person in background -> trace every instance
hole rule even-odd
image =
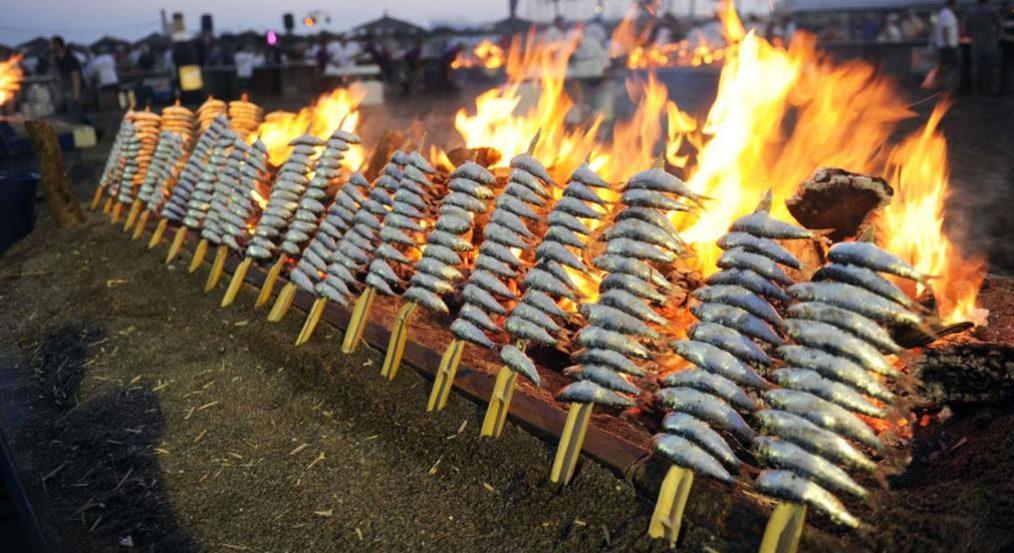
[[[978,0],[978,5],[967,15],[966,26],[971,42],[970,50],[971,80],[971,88],[973,93],[979,93],[981,85],[985,82],[984,91],[989,94],[997,94],[998,90],[1000,62],[999,39],[1001,31],[1001,21],[998,13],[991,8],[988,0]]]
[[[257,55],[249,42],[245,42],[234,56],[237,77],[239,85],[242,90],[250,90],[252,76],[254,69],[258,62]],[[263,57],[261,61],[263,64]]]
[[[901,24],[901,29],[902,35],[905,40],[913,40],[925,36],[926,30],[925,25],[922,18],[917,15],[913,10],[908,10],[904,19]]]
[[[562,16],[556,16],[553,21],[552,25],[548,26],[543,32],[541,38],[546,43],[555,43],[563,41],[567,34],[567,26]]]
[[[956,5],[956,0],[947,0],[945,6],[938,12],[936,24],[931,35],[931,45],[937,53],[938,65],[935,71],[935,81],[939,87],[947,89],[953,88],[958,75],[960,60],[958,45],[959,35],[959,25],[954,9]]]
[[[119,83],[115,60],[108,48],[103,48],[97,52],[85,66],[82,73],[85,78],[94,84],[96,89],[99,109],[103,109],[107,106],[111,106],[115,104]]]
[[[81,64],[78,58],[68,49],[62,36],[56,35],[51,38],[51,50],[53,57],[53,64],[58,74],[59,84],[63,106],[69,120],[75,123],[85,123],[82,101],[84,84]]]
[[[358,44],[349,40],[348,36],[343,34],[338,36],[337,40],[331,42],[327,47],[329,54],[329,63],[325,70],[325,75],[334,76],[347,76],[355,65],[356,59],[361,55],[362,50]]]
[[[900,19],[897,13],[889,13],[886,18],[885,24],[877,39],[878,42],[889,43],[897,43],[902,41],[903,35],[899,23]]]
[[[137,52],[137,56],[135,62],[135,68],[141,71],[152,71],[155,67],[155,57],[151,50],[150,46],[146,43],[141,43],[136,50]]]

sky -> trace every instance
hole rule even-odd
[[[216,32],[234,32],[252,29],[259,31],[282,28],[282,12],[293,12],[297,21],[317,10],[330,16],[332,22],[322,27],[338,32],[387,14],[425,26],[444,23],[462,24],[492,21],[506,17],[508,0],[164,0],[1,0],[3,16],[0,20],[0,43],[14,46],[40,35],[62,34],[68,41],[91,43],[107,34],[130,40],[138,39],[160,30],[160,8],[170,15],[178,10],[183,13],[188,30],[197,30],[202,13],[212,13]],[[553,18],[553,8],[548,0],[520,0],[518,12],[521,17],[544,21]],[[563,0],[560,7],[568,18],[583,19],[591,17],[596,0]],[[701,15],[713,12],[714,0],[662,0],[664,6],[669,5],[675,13],[687,13],[692,4]],[[620,18],[630,5],[632,0],[604,0],[607,18]],[[767,5],[764,0],[747,0],[747,4]]]

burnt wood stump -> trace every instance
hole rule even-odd
[[[786,200],[788,210],[798,222],[808,229],[832,230],[828,237],[836,242],[856,235],[872,213],[889,202],[893,194],[893,190],[883,178],[862,175],[837,168],[819,168],[811,178],[802,184],[794,195]]]
[[[56,133],[49,122],[38,120],[30,120],[25,125],[28,136],[38,156],[43,191],[49,210],[60,228],[75,227],[85,221],[85,216],[78,201],[74,197],[72,184]]]

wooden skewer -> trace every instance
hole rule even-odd
[[[406,302],[399,310],[395,324],[392,330],[391,337],[382,367],[381,372],[381,377],[386,377],[389,381],[393,381],[396,377],[401,364],[408,335],[408,327],[413,315],[417,308],[417,304],[413,302]]]
[[[504,366],[498,372],[494,387],[481,429],[480,435],[485,437],[496,438],[502,433],[516,383],[517,373]]]
[[[427,404],[427,411],[441,410],[446,406],[461,359],[466,342],[455,338],[448,346],[439,365]]]
[[[222,308],[227,307],[233,303],[244,280],[246,274],[253,261],[253,258],[245,257],[233,274],[225,294],[220,305]]]
[[[367,287],[357,300],[350,318],[349,325],[343,339],[341,351],[346,354],[350,354],[357,349],[362,337],[368,312],[369,312],[376,295],[376,290],[372,287]]]
[[[123,204],[117,201],[113,206],[112,211],[111,220],[111,224],[116,225],[119,221],[119,219],[123,208]]]
[[[107,196],[106,200],[103,204],[102,211],[103,215],[107,215],[111,212],[113,204],[113,200],[112,196]]]
[[[148,250],[152,249],[160,243],[164,234],[164,233],[167,228],[169,220],[167,219],[161,219],[158,224],[149,241],[148,246]]]
[[[131,238],[133,240],[137,240],[140,238],[147,226],[147,224],[151,214],[151,211],[146,209],[141,213],[137,223],[136,223],[134,227],[134,231]]]
[[[805,522],[807,506],[803,504],[783,502],[777,505],[767,523],[758,553],[796,553]]]
[[[266,304],[273,294],[274,287],[287,259],[286,255],[282,254],[276,262],[270,269],[267,274],[255,304],[255,309],[261,307]]]
[[[228,246],[221,244],[217,246],[216,254],[204,288],[204,292],[208,293],[216,287],[223,273],[225,262],[228,256]]]
[[[302,328],[295,342],[295,346],[299,346],[307,342],[312,336],[315,329],[328,302],[327,297],[318,297],[315,301],[310,310]]]
[[[292,305],[297,288],[295,284],[291,282],[287,282],[282,288],[279,293],[274,304],[271,309],[267,318],[267,322],[280,322],[284,317],[287,312]]]
[[[135,199],[132,204],[122,231],[127,232],[131,230],[136,222],[142,206],[142,203],[139,199]]]
[[[571,404],[551,471],[550,481],[557,484],[566,485],[572,477],[581,451],[594,405],[587,403],[575,403]]]
[[[188,272],[191,273],[195,272],[202,264],[207,253],[209,242],[207,238],[201,238],[196,247],[190,264],[188,268]]]
[[[177,230],[167,255],[165,262],[167,264],[173,260],[180,251],[185,240],[188,230],[187,226],[180,226]]]
[[[670,547],[674,547],[679,536],[685,507],[689,493],[693,483],[694,475],[692,471],[685,468],[673,465],[669,469],[660,489],[658,499],[649,526],[649,536],[655,539],[665,539],[669,541]]]
[[[516,381],[517,373],[504,366],[499,370],[484,419],[480,435],[497,439],[502,432],[513,394]],[[520,340],[514,345],[523,352],[526,351],[528,345],[526,340]]]
[[[90,206],[90,211],[96,211],[101,201],[103,193],[105,192],[105,185],[97,187],[92,199]]]

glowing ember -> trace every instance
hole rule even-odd
[[[470,68],[480,66],[490,70],[500,69],[506,62],[506,55],[503,49],[499,45],[487,38],[483,40],[470,51],[463,51],[458,54],[451,64],[452,69]]]
[[[14,97],[19,90],[24,76],[23,71],[19,64],[22,58],[21,54],[15,54],[8,59],[0,63],[0,107]]]

